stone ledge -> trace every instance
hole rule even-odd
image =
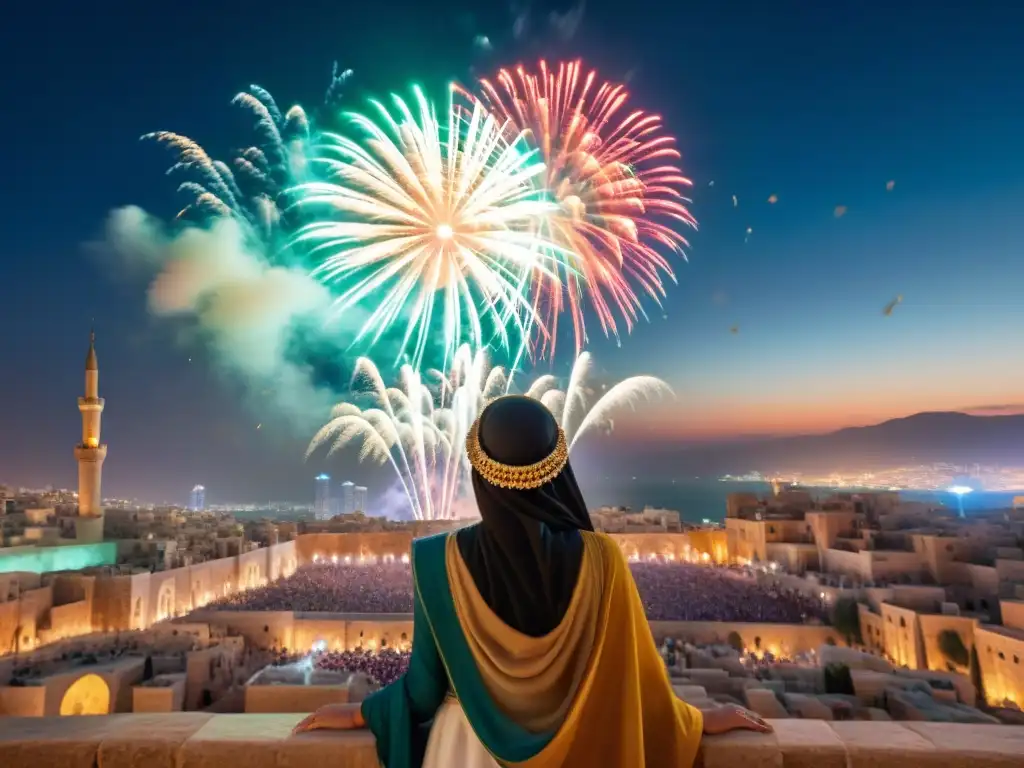
[[[50,718],[0,718],[0,765],[4,768],[36,768],[47,764],[64,768],[211,768],[309,768],[318,764],[338,768],[378,768],[372,735],[365,731],[313,733],[291,738],[290,730],[303,716],[298,714],[215,715],[202,713]],[[708,768],[905,768],[1009,768],[1024,765],[1024,726],[978,725],[931,723],[830,722],[810,720],[776,720],[773,735],[738,732],[703,740],[699,765]]]

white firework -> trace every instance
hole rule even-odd
[[[295,242],[307,244],[317,265],[313,274],[337,289],[336,310],[341,315],[358,306],[370,309],[356,341],[368,341],[371,346],[394,328],[404,337],[397,357],[408,356],[418,370],[428,347],[440,339],[447,367],[462,342],[479,349],[494,341],[519,353],[530,335],[533,311],[526,289],[535,272],[550,273],[545,264],[563,255],[560,249],[545,244],[536,233],[538,221],[557,209],[538,186],[546,167],[521,139],[505,141],[506,128],[479,104],[468,114],[449,105],[440,114],[416,88],[412,105],[395,96],[393,110],[375,101],[376,120],[361,114],[349,114],[354,136],[324,133],[317,160],[317,179],[292,190],[297,204],[318,219],[301,227]]]
[[[415,520],[454,519],[457,502],[469,494],[470,467],[464,445],[469,429],[488,403],[510,391],[512,379],[502,367],[491,367],[484,351],[473,352],[467,344],[457,349],[449,372],[427,371],[428,385],[410,365],[402,367],[399,387],[387,387],[374,362],[362,357],[357,364],[351,400],[334,407],[331,420],[320,429],[309,445],[307,456],[329,444],[328,455],[349,446],[359,445],[359,458],[393,466]],[[565,430],[570,451],[586,433],[599,429],[612,430],[612,416],[658,398],[672,396],[672,391],[664,381],[647,375],[625,379],[598,396],[588,382],[593,361],[586,351],[576,359],[566,390],[561,390],[554,375],[540,375],[524,394],[545,403]]]

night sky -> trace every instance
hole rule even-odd
[[[580,56],[610,79],[628,78],[635,104],[661,113],[683,152],[682,168],[694,181],[692,209],[701,225],[664,306],[619,346],[601,339],[590,346],[602,372],[612,379],[640,372],[663,376],[679,398],[648,413],[646,438],[679,441],[743,434],[823,431],[927,410],[1014,409],[1024,401],[1021,349],[1024,222],[1024,86],[1024,6],[1000,0],[938,3],[666,2],[589,0],[576,34],[562,41],[546,20],[554,6],[535,2],[525,40],[511,34],[516,13],[496,2],[259,2],[21,2],[0,30],[0,99],[6,116],[0,126],[3,329],[0,333],[0,483],[73,485],[83,364],[91,322],[97,328],[107,457],[104,493],[184,502],[193,483],[206,483],[209,502],[312,498],[312,477],[323,468],[372,486],[385,476],[354,468],[350,458],[302,464],[309,432],[288,429],[288,419],[244,395],[238,382],[223,376],[205,345],[147,311],[145,282],[93,247],[111,210],[130,203],[168,220],[182,205],[164,174],[171,156],[137,138],[149,130],[179,130],[221,155],[249,138],[230,97],[253,82],[267,88],[283,105],[320,103],[333,61],[355,70],[351,88],[368,95],[469,77],[527,58]],[[473,49],[476,35],[488,35],[496,49],[488,55]],[[567,344],[552,371],[565,376],[571,362]],[[899,293],[905,299],[888,318],[881,309]]]

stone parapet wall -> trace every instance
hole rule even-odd
[[[302,718],[302,714],[224,715],[184,713],[169,715],[118,715],[102,717],[0,719],[0,764],[6,768],[37,768],[42,765],[83,768],[216,768],[243,762],[247,768],[285,768],[327,764],[335,768],[378,768],[373,739],[368,732],[314,733],[292,738],[289,730]],[[912,765],[922,768],[1019,768],[1024,750],[1024,726],[981,726],[940,723],[828,722],[809,720],[773,720],[775,734],[735,733],[704,739],[698,764],[706,768],[901,768]]]

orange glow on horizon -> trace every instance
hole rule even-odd
[[[721,440],[746,437],[822,434],[850,427],[869,426],[923,412],[956,411],[982,416],[1010,415],[1024,413],[1024,405],[966,407],[962,395],[908,393],[904,396],[874,399],[869,393],[859,393],[859,397],[844,398],[844,392],[834,392],[827,398],[808,393],[802,402],[798,394],[773,401],[763,398],[754,402],[737,398],[703,398],[688,402],[682,393],[675,402],[652,404],[615,423],[616,433],[622,437],[641,436],[649,440],[668,442],[675,440]],[[1013,398],[1005,397],[1002,402],[1014,402]]]

